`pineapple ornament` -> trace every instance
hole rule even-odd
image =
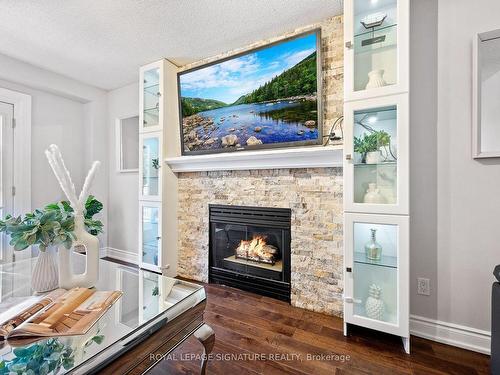
[[[381,296],[382,288],[376,284],[372,284],[369,289],[369,295],[365,303],[365,310],[367,317],[377,320],[382,320],[384,314],[385,308],[384,302],[380,298]]]

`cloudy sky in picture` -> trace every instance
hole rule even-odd
[[[314,33],[299,38],[284,42],[233,59],[180,75],[181,97],[189,97],[219,100],[227,104],[233,103],[241,96],[249,93],[279,74],[292,67],[315,51],[316,51],[316,34]]]

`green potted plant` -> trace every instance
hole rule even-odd
[[[383,131],[374,131],[368,134],[364,133],[362,138],[354,137],[354,151],[362,155],[364,160],[366,164],[376,164],[380,162],[380,148],[388,146],[390,143],[390,136],[387,132]]]
[[[44,209],[37,209],[30,213],[25,214],[24,217],[14,217],[8,214],[0,223],[0,232],[4,233],[10,237],[10,244],[17,252],[32,246],[38,246],[40,253],[33,271],[32,280],[32,287],[37,292],[45,292],[58,287],[58,272],[55,257],[55,247],[61,245],[70,250],[75,237],[74,232],[75,223],[73,210],[67,201],[62,201],[57,203],[47,205]],[[85,204],[85,227],[88,232],[96,235],[102,232],[103,224],[98,220],[94,220],[93,216],[102,210],[102,204],[93,196],[89,196]]]

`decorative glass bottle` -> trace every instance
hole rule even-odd
[[[371,231],[371,237],[370,241],[366,243],[365,247],[365,251],[366,257],[370,260],[379,260],[381,259],[382,249],[381,245],[376,242],[376,229],[370,229]]]

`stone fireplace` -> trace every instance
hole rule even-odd
[[[209,240],[209,282],[224,284],[290,302],[290,247],[291,209],[284,208],[257,207],[222,205],[209,205],[209,221],[210,225]]]
[[[200,172],[180,173],[178,178],[179,190],[178,200],[179,244],[178,272],[181,276],[205,282],[209,282],[209,247],[210,227],[209,204],[220,205],[289,208],[291,213],[290,228],[290,300],[292,305],[303,308],[333,315],[341,315],[343,286],[342,275],[343,254],[342,245],[342,168],[326,168],[258,170]]]

